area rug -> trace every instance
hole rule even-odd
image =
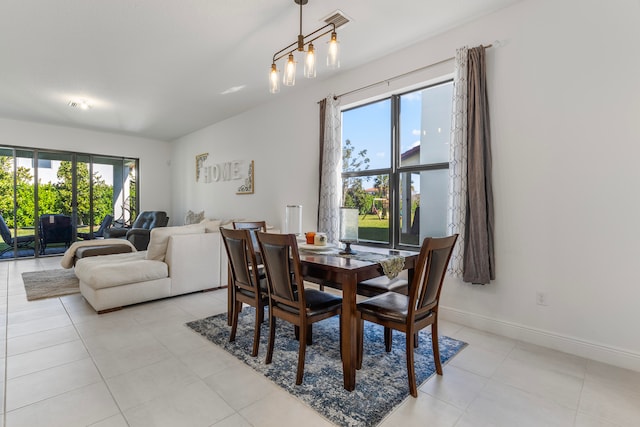
[[[278,323],[273,359],[270,365],[265,364],[268,333],[268,325],[266,320],[262,326],[259,356],[255,358],[250,356],[253,339],[254,308],[243,308],[239,318],[238,329],[235,342],[229,343],[230,328],[227,324],[226,313],[187,323],[189,327],[224,349],[304,402],[330,421],[341,426],[375,426],[396,406],[410,395],[407,378],[404,334],[394,331],[392,352],[386,353],[384,349],[383,328],[365,321],[364,355],[362,369],[356,373],[356,388],[352,393],[343,389],[343,374],[339,348],[339,323],[336,317],[313,324],[313,344],[307,348],[303,384],[295,386],[298,349],[298,344],[293,335],[293,326],[282,321]],[[420,335],[419,346],[415,353],[416,378],[419,386],[436,372],[431,347],[431,334],[423,331]],[[439,339],[442,364],[446,363],[467,344],[442,335]]]
[[[63,296],[80,292],[78,280],[73,269],[57,269],[53,270],[48,270],[28,272],[22,273],[22,276],[28,301],[40,299]]]

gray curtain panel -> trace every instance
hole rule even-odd
[[[319,103],[319,112],[320,116],[319,125],[320,126],[319,131],[319,167],[318,169],[319,175],[318,200],[322,199],[321,198],[322,180],[322,169],[323,161],[324,145],[324,141],[326,110],[326,99],[322,99]],[[320,217],[320,203],[318,203],[318,209],[317,220],[318,222],[316,226],[318,230]]]
[[[494,210],[493,205],[491,145],[489,111],[486,80],[485,49],[482,45],[468,50],[468,130],[467,134],[468,150],[468,198],[465,237],[463,281],[476,284],[487,284],[495,278],[494,239]]]

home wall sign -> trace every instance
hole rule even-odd
[[[254,178],[254,161],[238,160],[217,162],[210,158],[208,153],[204,153],[196,155],[196,183],[207,184],[230,181],[239,181],[239,185],[235,194],[253,194]]]

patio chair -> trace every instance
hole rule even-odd
[[[0,215],[0,233],[4,242],[8,247],[0,251],[0,255],[5,253],[14,249],[14,244],[17,244],[17,248],[28,248],[35,243],[35,236],[31,235],[25,236],[12,237],[11,232],[2,215]]]
[[[91,237],[91,233],[77,233],[78,238],[85,240],[87,240],[99,238],[103,238],[105,230],[111,226],[113,219],[112,215],[107,214],[103,219],[100,225],[98,230],[93,233],[93,237]]]
[[[46,214],[40,216],[39,221],[40,238],[41,244],[40,253],[44,254],[48,244],[49,245],[55,243],[64,243],[65,247],[69,247],[71,244],[73,230],[71,216],[59,214]]]

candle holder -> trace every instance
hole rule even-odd
[[[357,208],[340,207],[340,228],[339,241],[345,244],[347,246],[339,253],[349,255],[357,253],[351,249],[351,244],[358,243],[358,222],[359,212]]]
[[[290,234],[294,234],[297,236],[302,236],[302,205],[287,205],[285,212],[285,233]]]

